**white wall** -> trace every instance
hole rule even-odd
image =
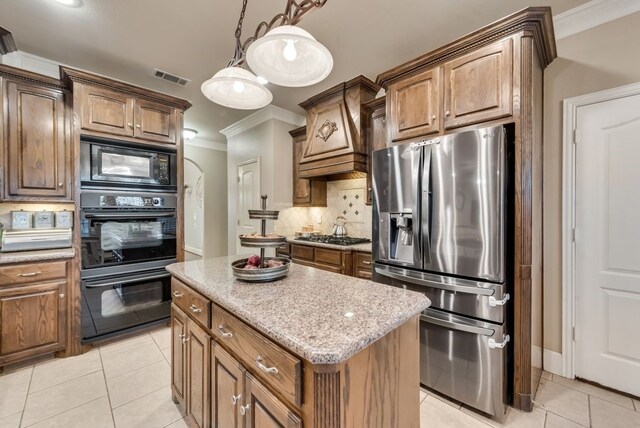
[[[194,139],[184,145],[184,156],[196,162],[203,171],[205,179],[204,186],[205,191],[204,198],[204,221],[203,258],[213,258],[227,255],[227,152],[222,149],[226,147],[222,144],[199,139]]]

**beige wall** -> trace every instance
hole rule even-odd
[[[562,204],[562,103],[563,99],[633,83],[640,82],[640,12],[558,41],[558,58],[545,70],[545,115],[544,178],[544,298],[544,348],[561,353],[562,329],[562,244],[561,240]]]
[[[185,158],[192,159],[202,170],[204,174],[204,223],[203,258],[219,257],[227,255],[227,152],[218,150],[193,146],[186,144],[184,152]]]

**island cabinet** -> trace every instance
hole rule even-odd
[[[419,352],[418,321],[420,311],[426,306],[421,295],[405,296],[402,291],[379,285],[376,308],[389,317],[399,316],[391,313],[404,305],[410,305],[411,314],[406,321],[380,338],[374,337],[359,343],[350,332],[335,332],[336,340],[349,342],[343,358],[335,354],[337,345],[304,347],[299,348],[304,357],[289,349],[274,338],[294,326],[288,335],[280,336],[290,346],[309,340],[318,344],[313,331],[306,333],[300,331],[300,321],[293,319],[286,307],[281,310],[273,305],[259,304],[280,287],[291,290],[286,283],[289,279],[257,287],[234,280],[224,266],[229,262],[229,258],[202,261],[179,263],[167,267],[172,274],[172,399],[186,412],[189,426],[201,427],[249,428],[268,427],[400,427],[417,428],[419,424],[418,356]],[[296,266],[302,294],[310,295],[310,287],[321,287],[313,281],[317,271],[304,266]],[[355,292],[359,294],[369,285],[357,279],[356,290],[343,287],[341,277],[328,278],[324,279],[335,284],[335,291],[328,291],[331,295]],[[252,308],[249,313],[266,321],[248,322],[220,303],[235,300],[236,307]],[[326,313],[313,302],[310,307],[323,312],[309,316],[326,318]],[[344,313],[339,310],[332,323],[343,323]],[[369,328],[376,323],[368,318],[361,321]],[[255,322],[272,334],[268,335],[256,328]],[[206,289],[216,300],[199,293]],[[381,307],[392,300],[396,302],[389,308]],[[195,270],[181,270],[183,266],[192,266]],[[361,315],[370,318],[371,312],[367,311]],[[199,285],[191,287],[190,280]],[[359,332],[366,338],[368,332]]]
[[[71,171],[70,128],[66,105],[68,93],[58,80],[6,66],[0,65],[0,90],[4,107],[0,127],[0,139],[4,156],[3,166],[4,172],[2,179],[4,200],[66,201],[72,198],[70,185]]]
[[[63,350],[67,343],[67,313],[68,261],[61,261],[13,264],[0,267],[0,372],[4,365],[39,355],[43,355]]]

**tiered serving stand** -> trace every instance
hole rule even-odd
[[[258,269],[244,269],[247,264],[248,258],[237,260],[232,263],[232,267],[234,274],[238,279],[249,282],[268,282],[277,280],[288,276],[290,260],[285,258],[275,257],[265,258],[265,249],[282,247],[286,242],[286,237],[266,237],[266,220],[277,220],[279,211],[270,211],[266,210],[267,195],[262,195],[261,210],[248,210],[250,220],[251,219],[261,220],[261,235],[239,235],[241,247],[260,248],[260,256],[261,264]],[[277,260],[283,262],[282,266],[272,267],[267,267],[265,263],[269,260]]]

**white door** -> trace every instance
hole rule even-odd
[[[203,256],[204,220],[203,198],[204,196],[204,175],[200,167],[190,159],[184,158],[184,184],[185,188],[184,195],[184,221],[185,251],[201,257]]]
[[[576,306],[575,375],[621,391],[640,396],[640,95],[577,107],[576,180]]]
[[[255,249],[241,247],[239,239],[237,237],[242,234],[249,234],[253,232],[259,232],[259,221],[255,220],[250,220],[248,214],[248,209],[260,209],[261,200],[260,193],[260,158],[247,161],[238,164],[238,213],[236,240],[236,250],[237,254],[251,254],[255,253]]]

